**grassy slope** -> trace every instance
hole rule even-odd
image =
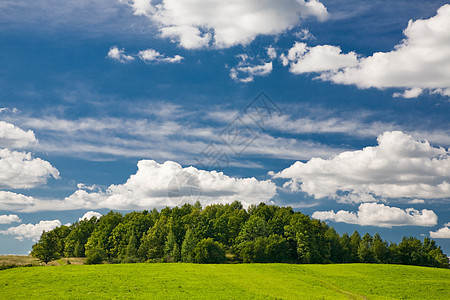
[[[118,265],[99,265],[95,266],[71,265],[52,267],[17,268],[0,272],[0,293],[3,299],[64,298],[168,298],[176,299],[188,298],[239,298],[331,299],[448,299],[450,292],[450,270],[409,266],[356,264],[348,265],[303,265],[269,264],[206,265],[190,264],[120,264]]]
[[[0,265],[18,265],[16,266],[31,265],[35,266],[46,265],[37,259],[30,256],[22,255],[0,255]],[[71,264],[83,264],[85,259],[86,258],[61,258],[63,259],[56,260],[48,263],[48,265],[55,266],[67,265],[69,260]]]

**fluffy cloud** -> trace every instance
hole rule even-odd
[[[259,35],[273,35],[278,34],[299,24],[302,19],[312,16],[324,21],[327,16],[327,11],[324,5],[317,0],[281,0],[277,1],[263,0],[250,0],[246,1],[234,0],[227,1],[215,0],[193,0],[189,1],[179,0],[164,0],[153,4],[151,0],[120,0],[133,8],[135,15],[144,15],[154,22],[159,29],[162,37],[169,38],[177,42],[184,48],[191,49],[213,46],[217,48],[226,48],[239,44],[246,45]]]
[[[440,229],[434,232],[432,231],[430,231],[430,237],[433,238],[441,238],[450,239],[450,229],[448,224],[446,224],[447,226]]]
[[[10,224],[14,222],[19,223],[21,222],[20,218],[16,215],[11,214],[9,215],[0,215],[0,224]]]
[[[287,55],[283,54],[281,55],[281,59],[284,66],[290,65],[290,72],[297,74],[328,71],[336,71],[345,67],[351,67],[357,65],[358,61],[357,55],[353,52],[344,55],[339,47],[327,45],[322,45],[313,47],[309,47],[304,43],[296,42],[292,48],[289,51]]]
[[[155,50],[151,49],[147,49],[139,52],[138,55],[141,60],[147,63],[156,62],[157,62],[177,63],[184,59],[183,57],[179,55],[175,55],[174,57],[168,57],[162,54]]]
[[[22,224],[16,227],[11,227],[6,230],[0,231],[0,234],[9,235],[14,235],[16,239],[21,241],[24,239],[30,239],[34,241],[38,241],[43,231],[49,231],[59,226],[61,226],[61,222],[58,220],[52,220],[50,221],[41,221],[36,224]]]
[[[33,158],[30,153],[11,151],[7,149],[0,149],[0,188],[26,188],[24,189],[32,188],[40,184],[46,183],[47,179],[52,176],[56,179],[59,178],[59,173],[57,169],[53,167],[50,163],[39,158]]]
[[[114,60],[118,61],[122,63],[126,63],[130,62],[134,60],[134,57],[130,55],[125,54],[125,50],[124,49],[120,49],[116,46],[112,46],[114,47],[111,47],[107,55],[107,57],[108,57]]]
[[[25,147],[33,143],[36,143],[37,141],[34,134],[32,130],[25,131],[14,125],[0,120],[0,148],[20,148]]]
[[[155,207],[173,206],[188,202],[200,201],[206,205],[212,203],[227,203],[237,200],[241,201],[246,205],[269,200],[276,194],[276,187],[272,181],[259,181],[254,178],[235,178],[229,177],[220,172],[199,170],[193,167],[184,168],[178,164],[170,161],[160,164],[152,160],[141,160],[138,164],[138,171],[128,179],[126,183],[117,185],[111,185],[105,192],[92,192],[84,190],[78,190],[73,194],[65,199],[64,204],[65,208],[100,208],[123,209],[141,209]]]
[[[79,221],[85,220],[85,219],[89,220],[93,217],[99,218],[103,215],[99,213],[94,211],[90,211],[86,212],[80,219],[79,217]]]
[[[329,211],[315,211],[311,217],[322,220],[328,220],[336,222],[341,222],[351,224],[356,224],[364,226],[373,226],[390,228],[394,226],[433,226],[437,224],[437,215],[431,210],[424,209],[420,211],[412,208],[408,208],[404,210],[396,207],[390,207],[383,204],[371,203],[364,203],[359,206],[357,213],[341,210],[335,213],[333,210]]]
[[[426,141],[417,141],[411,136],[398,131],[386,132],[378,137],[378,145],[373,147],[367,147],[361,150],[344,152],[329,159],[314,158],[305,163],[298,161],[288,168],[274,175],[275,178],[285,178],[290,179],[285,185],[294,191],[301,190],[317,198],[332,197],[344,202],[369,202],[376,201],[375,197],[400,198],[417,198],[428,199],[439,198],[448,199],[450,194],[450,153],[446,149],[433,147]]]
[[[406,92],[393,94],[395,96],[409,98],[418,97],[424,89],[429,89],[434,93],[450,96],[450,29],[450,4],[438,8],[437,15],[429,19],[414,21],[410,20],[407,27],[404,31],[405,39],[390,52],[378,52],[368,57],[360,59],[357,65],[348,67],[337,72],[327,72],[322,74],[321,78],[338,84],[355,85],[361,88],[405,88]]]

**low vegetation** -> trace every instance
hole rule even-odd
[[[399,244],[385,242],[378,233],[373,236],[367,233],[362,236],[356,231],[350,236],[346,234],[340,235],[331,227],[325,223],[298,212],[294,212],[292,208],[261,204],[245,210],[240,202],[225,205],[217,204],[202,208],[200,204],[156,210],[128,213],[124,215],[112,211],[98,219],[94,217],[89,220],[83,220],[68,226],[61,226],[51,231],[43,233],[38,243],[33,246],[32,255],[46,263],[62,257],[86,257],[87,264],[97,264],[106,261],[113,263],[150,262],[163,262],[214,263],[233,262],[256,263],[379,263],[427,266],[449,268],[449,261],[435,241],[426,238],[422,241],[413,237],[404,237]]]
[[[73,265],[66,265],[59,267],[16,268],[0,272],[0,294],[2,299],[40,299],[44,298],[55,299],[150,299],[435,299],[447,299],[450,294],[450,270],[446,269],[396,265],[368,264],[330,264],[326,265],[296,264],[189,264],[185,263],[143,264],[133,264]]]

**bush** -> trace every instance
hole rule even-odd
[[[194,262],[201,263],[222,263],[226,261],[224,246],[220,243],[216,242],[211,238],[207,238],[209,239],[204,239],[199,242],[196,246],[194,250]]]
[[[86,259],[85,264],[101,264],[106,258],[106,253],[102,248],[98,247],[94,247],[86,251]]]

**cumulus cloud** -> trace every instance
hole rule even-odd
[[[13,188],[17,189],[22,188],[27,189],[32,188],[40,184],[46,183],[47,179],[52,176],[56,179],[59,178],[59,173],[57,169],[53,167],[50,163],[39,158],[33,158],[31,153],[12,151],[5,149],[0,149],[0,188]]]
[[[179,55],[175,55],[174,57],[168,57],[164,55],[153,49],[147,49],[145,50],[139,51],[138,55],[141,60],[147,63],[156,62],[179,63],[177,62],[179,62],[184,59],[183,57]]]
[[[16,223],[20,223],[21,221],[21,219],[16,215],[11,214],[9,215],[0,215],[0,224],[10,224],[15,222]]]
[[[12,124],[4,122],[5,121],[0,121],[0,148],[22,148],[37,142],[33,131],[29,130],[25,131],[18,127]]]
[[[378,146],[368,147],[355,151],[347,151],[328,159],[314,158],[305,163],[298,161],[288,168],[274,175],[275,178],[284,178],[291,179],[283,185],[294,191],[302,191],[317,198],[322,198],[326,197],[335,198],[343,202],[369,202],[376,201],[376,198],[397,198],[448,199],[450,194],[450,153],[445,149],[431,146],[428,141],[418,141],[411,136],[398,131],[386,132],[378,137]]]
[[[122,63],[126,63],[130,62],[134,60],[134,57],[126,54],[124,49],[120,49],[116,46],[112,46],[114,47],[111,47],[107,55],[107,57]]]
[[[430,237],[433,238],[437,238],[450,239],[450,229],[448,224],[446,224],[446,226],[434,232],[432,231],[430,231]]]
[[[297,74],[308,73],[313,72],[334,71],[347,67],[357,66],[358,60],[356,53],[352,52],[344,55],[339,47],[327,45],[321,45],[313,47],[309,47],[304,43],[296,42],[293,47],[289,50],[287,55],[283,54],[281,55],[281,59],[284,66],[290,65],[290,72]]]
[[[335,213],[333,210],[329,211],[317,211],[313,213],[312,217],[317,219],[366,226],[373,226],[390,228],[394,226],[433,226],[437,224],[437,215],[431,210],[424,209],[420,211],[412,208],[408,208],[404,210],[396,207],[390,207],[383,204],[373,203],[364,203],[359,206],[357,213],[341,210]]]
[[[86,212],[80,219],[79,217],[79,221],[85,220],[85,219],[89,220],[93,217],[99,218],[103,215],[99,213],[94,211],[90,211]]]
[[[48,231],[52,230],[57,227],[61,226],[61,222],[58,220],[45,221],[43,220],[36,224],[22,224],[18,226],[9,228],[5,230],[0,231],[0,234],[9,235],[13,235],[17,239],[21,241],[25,239],[30,239],[33,241],[38,241],[43,231]]]
[[[390,52],[378,52],[368,57],[359,59],[358,64],[354,66],[350,66],[336,72],[327,72],[322,74],[320,78],[331,81],[338,84],[355,85],[361,88],[403,88],[407,90],[402,93],[394,93],[396,97],[414,98],[422,94],[423,90],[427,89],[434,93],[450,96],[450,29],[450,5],[446,4],[438,9],[436,16],[428,19],[410,20],[407,27],[404,31],[405,39]]]
[[[152,160],[140,160],[138,164],[138,171],[129,178],[125,184],[111,185],[106,191],[94,192],[83,190],[78,190],[70,196],[65,199],[63,205],[67,208],[100,208],[123,209],[139,209],[179,205],[185,202],[201,201],[205,205],[212,203],[228,203],[237,200],[242,201],[245,205],[267,201],[276,194],[276,185],[269,180],[259,181],[254,178],[233,178],[226,175],[221,172],[200,170],[193,167],[184,168],[180,165],[170,161],[160,164]]]
[[[327,10],[323,4],[317,0],[281,0],[277,1],[263,0],[250,0],[246,1],[234,0],[227,1],[215,0],[194,0],[190,1],[178,0],[165,0],[154,3],[148,0],[120,0],[133,8],[135,15],[143,15],[150,19],[159,29],[162,37],[171,39],[183,47],[189,49],[193,49],[211,46],[218,48],[227,48],[239,44],[246,45],[259,35],[274,35],[279,34],[299,24],[302,19],[312,16],[322,21],[327,18]]]

